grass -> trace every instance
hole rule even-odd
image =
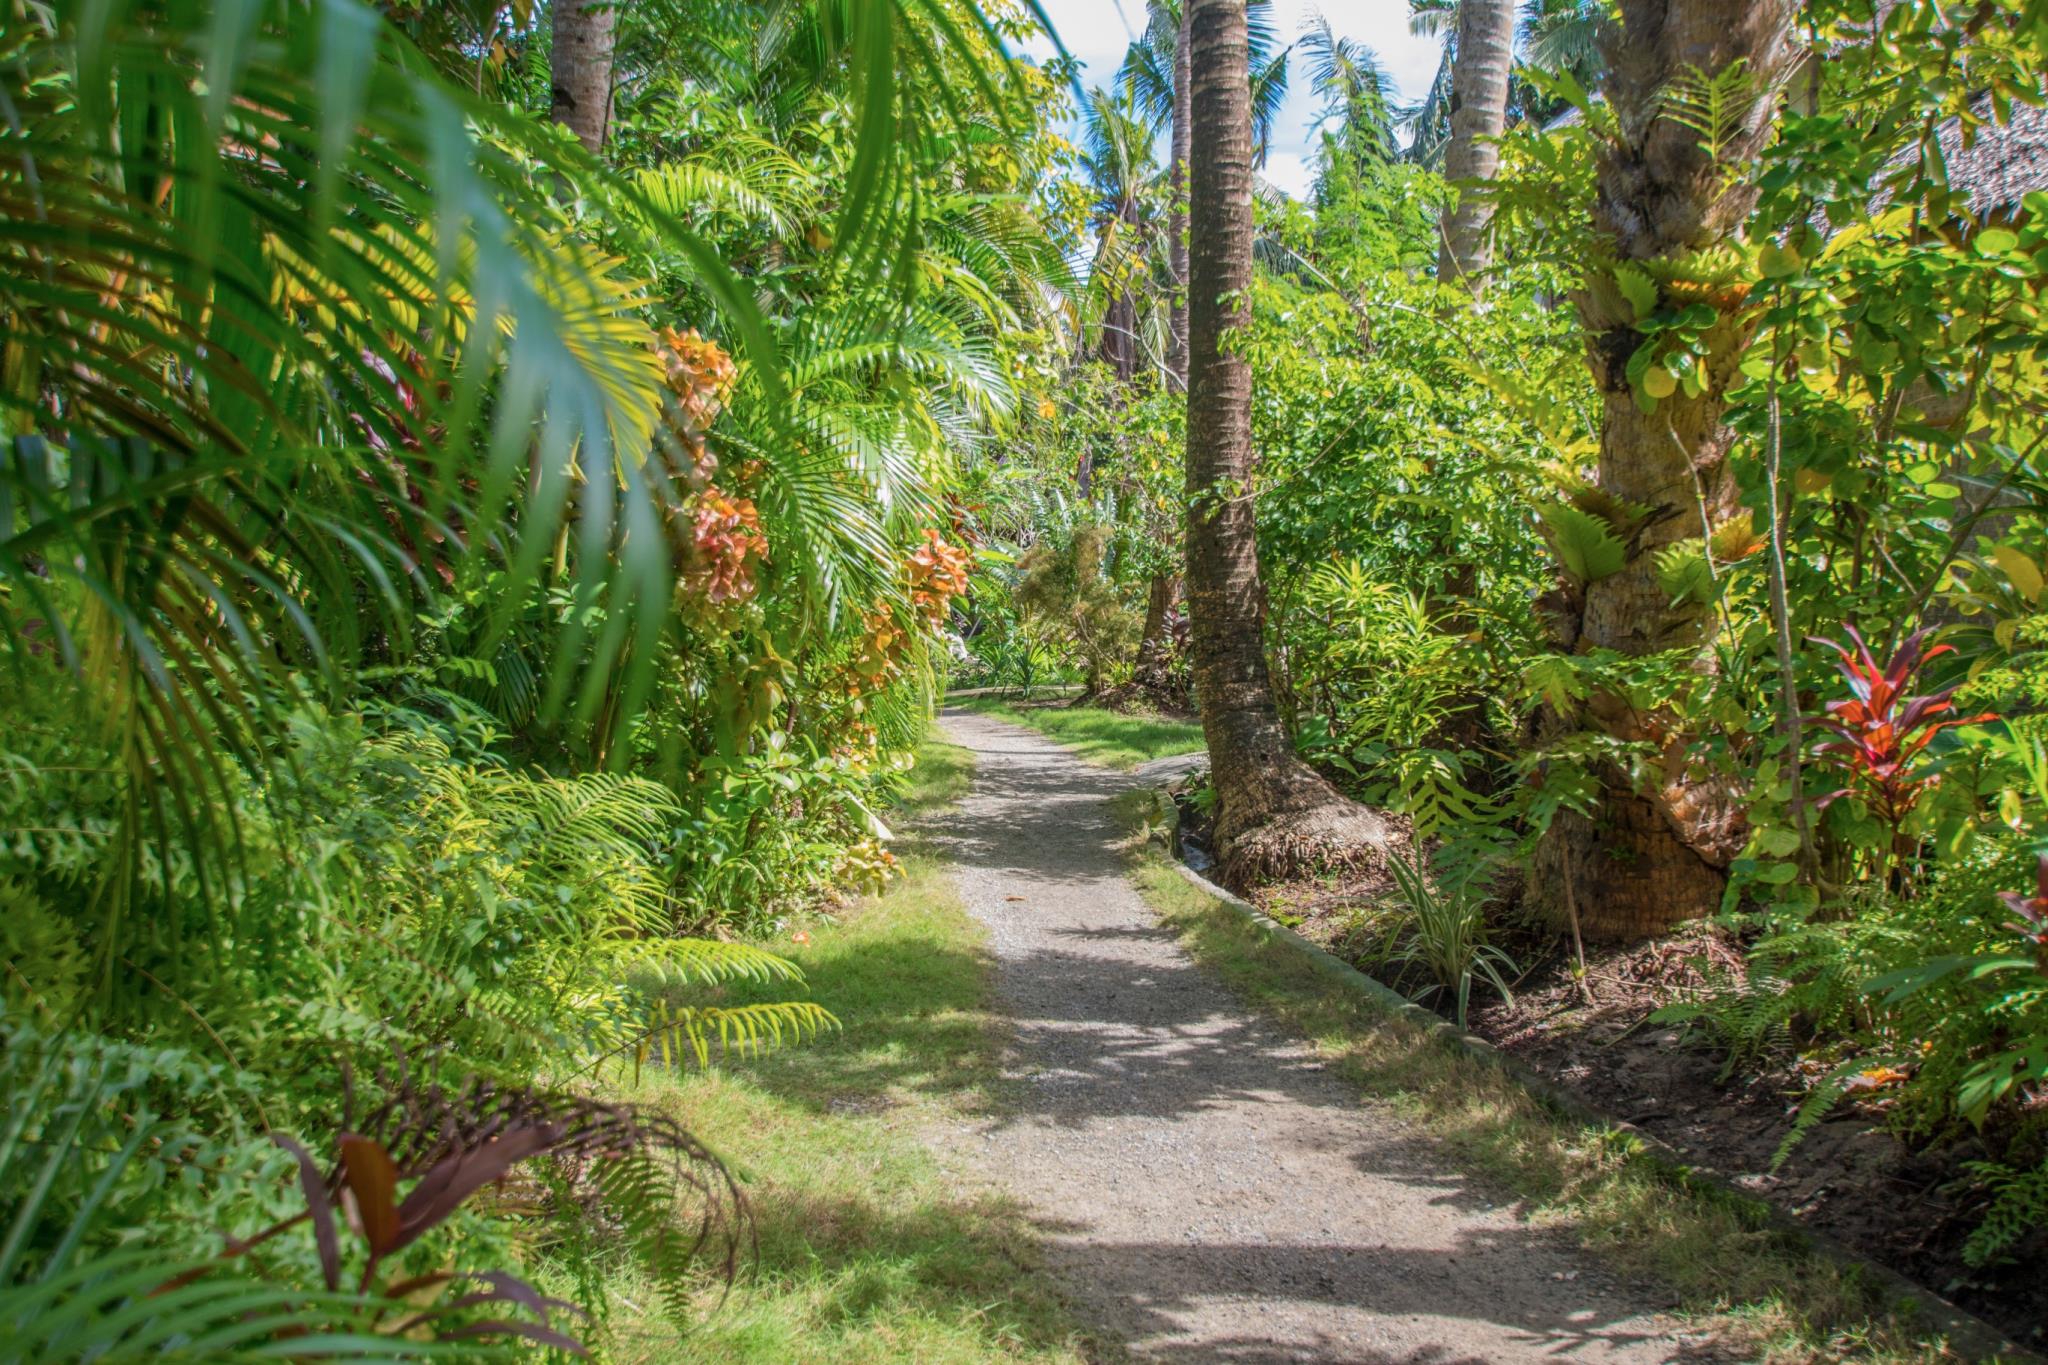
[[[1063,705],[1022,705],[998,697],[973,697],[950,703],[1031,728],[1075,750],[1083,759],[1126,770],[1155,759],[1203,750],[1205,743],[1200,723],[1147,713],[1128,713],[1092,707],[1070,707]]]
[[[684,1336],[654,1310],[655,1289],[621,1270],[604,1285],[615,1312],[606,1344],[609,1359],[631,1362],[1074,1362],[1096,1358],[1097,1348],[1069,1319],[1036,1264],[1037,1235],[1013,1200],[982,1191],[927,1146],[921,1135],[982,1111],[998,1072],[999,1036],[989,1007],[990,967],[980,927],[960,905],[940,862],[910,847],[904,877],[839,918],[768,945],[801,965],[812,994],[836,1013],[843,1028],[814,1042],[677,1076],[650,1071],[619,1085],[621,1096],[665,1109],[702,1136],[743,1176],[759,1234],[758,1261],[722,1303],[708,1290],[700,1319]],[[953,746],[929,742],[920,752],[907,801],[909,814],[929,813],[960,795],[971,776],[971,755]]]
[[[1914,1323],[1913,1305],[1888,1301],[1885,1290],[1769,1223],[1760,1205],[1687,1181],[1645,1153],[1634,1137],[1560,1116],[1497,1069],[1334,983],[1298,951],[1276,941],[1178,874],[1157,841],[1144,837],[1159,816],[1154,795],[1135,791],[1120,799],[1132,827],[1133,881],[1188,951],[1249,1003],[1311,1038],[1339,1072],[1368,1095],[1390,1102],[1432,1132],[1465,1164],[1521,1193],[1535,1219],[1564,1225],[1626,1272],[1653,1277],[1679,1295],[1681,1311],[1746,1344],[1759,1360],[1778,1362],[1864,1360],[1892,1365],[1957,1359]]]
[[[972,780],[974,761],[970,750],[934,738],[927,738],[918,748],[899,806],[909,815],[929,814],[953,803],[966,794]]]

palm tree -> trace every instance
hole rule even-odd
[[[309,24],[295,0],[269,0],[224,11],[196,0],[97,14],[87,0],[56,0],[53,21],[0,19],[9,62],[30,75],[10,117],[18,154],[0,163],[0,331],[22,342],[0,422],[0,636],[14,660],[54,659],[116,742],[128,804],[94,902],[111,953],[136,931],[153,858],[199,863],[223,906],[237,839],[233,814],[296,702],[347,695],[355,668],[404,660],[423,597],[500,573],[488,636],[504,638],[529,590],[556,587],[578,606],[553,645],[552,708],[627,726],[653,686],[680,569],[668,546],[663,360],[634,271],[578,234],[552,192],[608,207],[607,238],[666,266],[744,353],[752,428],[735,435],[767,471],[762,516],[785,525],[823,620],[856,616],[895,578],[885,527],[937,500],[922,484],[916,431],[951,431],[1009,400],[989,339],[1037,288],[999,278],[1033,264],[986,196],[924,197],[914,218],[872,192],[849,237],[883,235],[920,278],[950,282],[908,312],[877,290],[813,311],[787,365],[758,301],[681,212],[655,210],[645,182],[618,175],[517,112],[430,72],[406,37],[367,4],[330,0],[331,22]],[[919,94],[903,81],[876,129],[884,148],[932,142],[902,135]],[[884,365],[934,380],[927,405],[908,413]],[[836,189],[876,161],[855,148]],[[929,6],[903,0],[899,22]]]
[[[614,48],[617,7],[613,0],[554,0],[552,19],[551,75],[552,117],[570,129],[587,150],[596,155],[603,148],[611,110]]]
[[[1150,0],[1147,30],[1129,49],[1119,79],[1130,90],[1153,132],[1171,130],[1170,180],[1178,186],[1173,209],[1178,226],[1171,229],[1175,260],[1173,277],[1184,290],[1186,275],[1185,222],[1185,175],[1189,135],[1189,43],[1180,0]],[[1251,49],[1254,166],[1265,165],[1289,80],[1289,49],[1280,48],[1272,17],[1272,0],[1249,0],[1247,10]],[[1175,333],[1183,350],[1177,372],[1184,387],[1186,319],[1185,301],[1176,303]]]
[[[1657,559],[1673,547],[1694,546],[1736,510],[1740,496],[1727,462],[1732,435],[1722,420],[1751,322],[1738,313],[1748,283],[1698,279],[1699,263],[1738,229],[1757,199],[1757,186],[1743,174],[1771,135],[1779,87],[1793,66],[1795,0],[1762,0],[1735,8],[1710,0],[1623,0],[1619,26],[1605,37],[1614,133],[1600,154],[1594,224],[1604,255],[1590,266],[1581,304],[1588,356],[1603,403],[1597,482],[1602,498],[1631,522],[1622,569],[1588,584],[1575,623],[1576,647],[1638,655],[1704,645],[1712,625],[1703,608],[1675,604],[1659,582]],[[1739,795],[1691,765],[1685,732],[1613,698],[1595,698],[1586,706],[1589,721],[1618,739],[1652,744],[1661,756],[1655,788],[1640,792],[1623,773],[1608,773],[1597,819],[1561,817],[1540,849],[1533,884],[1547,901],[1569,880],[1587,899],[1580,907],[1588,935],[1615,938],[1638,937],[1719,909],[1727,865],[1745,840]],[[1720,338],[1700,371],[1697,392],[1681,386],[1646,410],[1626,370],[1639,341],[1637,312],[1614,283],[1623,270],[1658,290],[1652,309],[1707,306],[1727,314],[1704,332]]]
[[[1195,681],[1218,799],[1217,834],[1224,875],[1238,883],[1323,862],[1359,860],[1386,843],[1386,830],[1371,814],[1351,804],[1297,758],[1274,703],[1263,642],[1264,603],[1255,543],[1250,420],[1250,363],[1229,344],[1229,333],[1245,324],[1253,278],[1255,187],[1248,35],[1244,0],[1194,0],[1190,14],[1192,125],[1190,271],[1190,376],[1186,457],[1188,597],[1193,627]]]
[[[1526,0],[1520,27],[1524,64],[1539,71],[1571,74],[1587,91],[1594,88],[1605,73],[1600,47],[1601,31],[1607,21],[1603,0]]]
[[[1181,21],[1178,0],[1152,0],[1146,32],[1128,51],[1119,79],[1143,114],[1149,132],[1156,134],[1163,123],[1169,130],[1168,186],[1170,195],[1167,228],[1169,303],[1167,374],[1176,392],[1185,392],[1187,369],[1187,309],[1186,174],[1191,134],[1189,110],[1189,28]]]
[[[1188,322],[1187,169],[1192,135],[1190,24],[1183,22],[1182,0],[1150,0],[1147,31],[1128,51],[1120,79],[1143,112],[1149,130],[1155,134],[1164,126],[1170,132],[1169,211],[1166,230],[1169,300],[1165,373],[1174,392],[1186,392],[1188,373]],[[1288,77],[1288,52],[1277,50],[1277,33],[1271,22],[1272,0],[1248,0],[1247,13],[1255,165],[1263,165],[1284,99]],[[1169,616],[1182,593],[1179,576],[1161,574],[1149,583],[1146,615],[1138,649],[1136,678],[1140,686],[1163,696],[1167,686]]]
[[[1513,0],[1459,0],[1456,56],[1452,71],[1449,113],[1450,135],[1444,156],[1444,173],[1459,189],[1458,199],[1441,220],[1438,280],[1448,283],[1463,279],[1476,295],[1482,287],[1482,278],[1491,258],[1487,233],[1492,211],[1480,186],[1493,178],[1499,161],[1498,139],[1505,129],[1515,21]]]
[[[1128,92],[1091,91],[1084,113],[1083,150],[1080,165],[1094,194],[1092,213],[1097,236],[1090,285],[1099,296],[1100,324],[1096,354],[1128,385],[1140,370],[1144,338],[1141,332],[1140,281],[1150,271],[1152,242],[1145,195],[1157,172],[1151,153],[1152,137]]]
[[[1370,46],[1336,33],[1327,17],[1319,12],[1312,15],[1298,44],[1310,60],[1311,85],[1323,102],[1309,131],[1324,131],[1323,168],[1317,177],[1320,188],[1335,158],[1354,166],[1367,161],[1389,162],[1399,154],[1394,117],[1388,96],[1392,85]]]

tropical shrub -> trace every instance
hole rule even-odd
[[[1396,884],[1396,914],[1382,960],[1394,968],[1414,968],[1424,977],[1423,998],[1440,993],[1451,1001],[1453,1020],[1463,1029],[1475,980],[1489,986],[1511,1006],[1514,994],[1505,976],[1516,969],[1504,951],[1488,941],[1487,897],[1468,882],[1445,885],[1414,861],[1397,853],[1388,862]]]
[[[892,870],[881,813],[925,717],[941,635],[967,583],[969,530],[947,497],[960,455],[1016,411],[1011,353],[1032,344],[1065,265],[1033,190],[1051,157],[1052,78],[1008,58],[1018,15],[926,0],[846,15],[811,5],[619,12],[616,127],[596,153],[553,125],[546,10],[364,5],[354,0],[96,6],[62,0],[0,16],[11,98],[0,167],[0,600],[5,1038],[0,1307],[28,1354],[269,1349],[312,1332],[368,1357],[509,1351],[582,1333],[524,1285],[543,1267],[600,1299],[592,1266],[622,1239],[646,1245],[679,1316],[695,1297],[694,1246],[727,1273],[733,1190],[697,1139],[596,1097],[609,1068],[705,1060],[832,1026],[792,965],[739,936]],[[720,986],[746,977],[797,997],[728,1004]]]

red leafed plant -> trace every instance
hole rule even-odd
[[[2037,970],[2048,976],[2048,852],[2038,858],[2036,890],[2031,897],[2021,892],[1999,892],[1999,897],[2019,918],[2007,926],[2027,941],[2035,951]]]
[[[1891,871],[1896,876],[1911,848],[1903,827],[1934,775],[1920,755],[1942,729],[1997,720],[1996,714],[1952,715],[1954,687],[1917,695],[1908,690],[1919,670],[1932,659],[1953,651],[1948,645],[1926,646],[1929,628],[1911,634],[1888,663],[1881,666],[1855,627],[1844,625],[1853,648],[1831,640],[1816,639],[1839,654],[1838,670],[1848,682],[1852,696],[1827,703],[1824,713],[1807,720],[1837,736],[1818,746],[1817,751],[1844,766],[1849,784],[1818,799],[1821,806],[1851,792],[1862,797],[1890,830]]]
[[[327,1290],[352,1294],[375,1332],[388,1337],[487,1343],[521,1341],[583,1357],[584,1344],[552,1324],[557,1315],[582,1316],[573,1305],[542,1295],[524,1280],[503,1271],[462,1271],[444,1266],[416,1274],[379,1275],[387,1261],[448,1221],[464,1204],[492,1189],[504,1207],[564,1196],[598,1209],[601,1222],[625,1235],[678,1314],[688,1313],[696,1282],[690,1271],[706,1258],[729,1285],[752,1233],[747,1207],[733,1176],[697,1139],[666,1116],[576,1095],[500,1085],[477,1077],[452,1090],[417,1080],[401,1056],[397,1078],[385,1076],[389,1097],[364,1116],[345,1115],[332,1162],[324,1165],[302,1144],[280,1133],[271,1136],[296,1161],[305,1210],[244,1239],[231,1241],[218,1257],[157,1287],[156,1296],[182,1288],[302,1224],[310,1224]],[[551,1161],[555,1178],[549,1185],[521,1175],[522,1164],[539,1158]],[[352,1252],[362,1263],[350,1289],[343,1272]],[[344,1241],[343,1228],[357,1234],[359,1250]],[[355,1107],[344,1072],[345,1106]]]

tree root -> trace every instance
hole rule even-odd
[[[1221,844],[1219,866],[1224,884],[1241,891],[1270,882],[1296,880],[1333,872],[1370,873],[1384,868],[1390,855],[1407,841],[1399,826],[1380,813],[1331,793],[1333,798],[1300,810],[1290,810],[1234,834]]]

